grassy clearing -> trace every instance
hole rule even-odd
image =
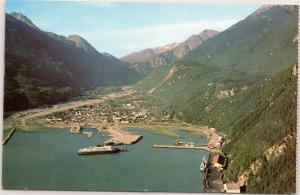
[[[30,132],[41,131],[49,129],[50,128],[42,125],[28,125],[26,126],[16,126],[16,130],[19,131]]]
[[[146,129],[150,131],[155,134],[167,135],[168,136],[174,137],[178,137],[180,131],[186,131],[195,135],[200,135],[205,136],[206,134],[201,130],[203,129],[202,127],[192,126],[187,126],[179,124],[173,123],[175,124],[167,123],[153,123],[149,124],[141,123],[135,123],[133,124],[122,124],[122,128],[128,129],[133,128],[141,128]]]

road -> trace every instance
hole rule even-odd
[[[55,105],[51,108],[39,109],[34,109],[26,111],[24,115],[17,118],[20,120],[21,126],[26,126],[26,122],[28,119],[32,119],[38,117],[45,116],[52,113],[59,112],[79,107],[87,105],[99,104],[104,102],[105,100],[110,99],[116,99],[131,95],[131,94],[135,92],[132,88],[126,88],[121,92],[117,92],[109,94],[97,99],[84,100],[71,102],[62,104]]]

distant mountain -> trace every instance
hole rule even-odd
[[[121,58],[121,60],[134,64],[135,63],[141,63],[150,61],[154,59],[161,54],[174,48],[179,44],[176,43],[172,43],[164,46],[153,48],[144,49],[144,50],[132,53],[126,56]],[[159,64],[152,63],[148,64],[153,68],[154,68]]]
[[[272,74],[295,63],[295,56],[297,56],[297,44],[298,28],[296,24],[298,21],[298,6],[270,5],[265,5],[243,20],[192,50],[183,59],[186,61],[196,61],[202,64],[218,66],[239,70],[257,73]]]
[[[217,35],[220,32],[213,30],[204,30],[204,31],[197,35],[193,35],[191,36],[185,41],[181,43],[176,47],[172,50],[173,55],[174,55],[179,59],[186,55],[189,52],[198,46],[202,44],[207,40]]]
[[[112,56],[104,55],[100,53],[84,39],[80,36],[74,35],[67,37],[40,30],[26,17],[19,13],[12,13],[12,15],[6,14],[5,41],[5,103],[4,105],[5,111],[9,111],[30,108],[46,104],[51,104],[66,100],[72,97],[77,96],[83,91],[92,89],[100,86],[119,85],[125,85],[134,83],[140,79],[141,75],[135,71],[130,69],[128,63],[123,62]]]
[[[193,35],[183,42],[181,43],[172,43],[164,46],[158,47],[152,49],[152,48],[145,49],[141,51],[132,53],[121,58],[123,61],[131,63],[133,67],[137,70],[141,72],[147,73],[153,69],[164,65],[168,65],[183,57],[184,55],[210,38],[218,34],[218,32],[213,30],[205,30],[197,35]]]

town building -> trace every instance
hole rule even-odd
[[[240,188],[238,184],[236,183],[225,183],[224,186],[224,191],[227,193],[240,193]]]
[[[223,169],[226,165],[227,158],[221,155],[217,154],[218,155],[213,156],[211,162],[212,166],[217,168],[218,169]]]

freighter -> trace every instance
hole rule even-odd
[[[105,146],[92,146],[84,148],[78,150],[78,154],[81,155],[88,155],[99,154],[103,154],[116,153],[121,152],[121,149],[117,148],[113,148],[112,146],[108,146],[104,145]]]

